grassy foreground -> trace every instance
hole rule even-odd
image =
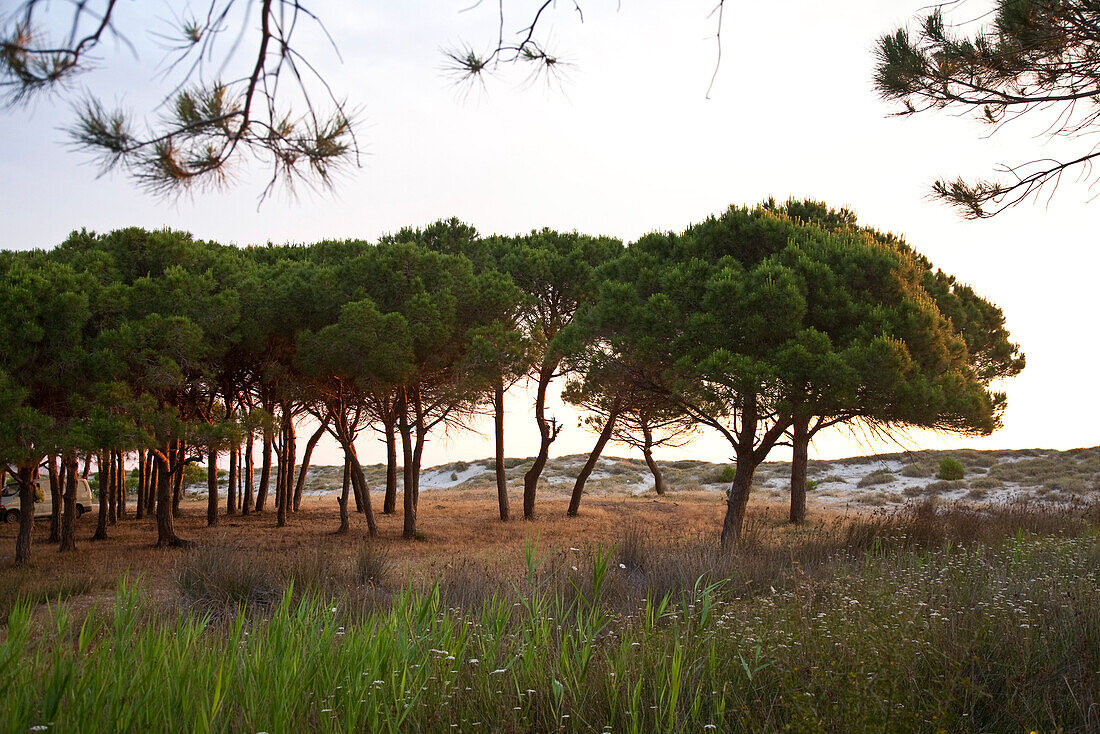
[[[1096,507],[1076,511],[1006,508],[983,511],[923,506],[781,537],[752,537],[738,550],[724,554],[703,541],[658,544],[637,530],[628,531],[616,548],[542,552],[533,544],[515,578],[486,579],[470,571],[426,585],[385,584],[386,560],[366,545],[353,568],[324,570],[300,563],[289,576],[242,564],[229,548],[205,549],[180,564],[177,580],[182,607],[170,613],[148,600],[139,583],[121,582],[107,608],[79,614],[62,602],[42,610],[21,602],[11,610],[0,649],[0,730],[257,732],[564,731],[1096,731],[1100,728],[1100,542]]]

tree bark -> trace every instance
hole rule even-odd
[[[15,566],[22,566],[27,562],[31,548],[35,507],[35,492],[37,484],[35,480],[36,467],[32,465],[19,467],[17,476],[19,481],[20,507],[19,523],[14,562]]]
[[[218,493],[217,470],[217,452],[212,450],[208,452],[207,477],[208,489],[207,522],[207,527],[214,527],[218,525]]]
[[[403,466],[403,538],[412,539],[416,533],[416,511],[414,477],[412,429],[407,418],[407,406],[403,401],[398,426],[401,437],[402,448]]]
[[[238,498],[236,493],[238,473],[238,450],[236,446],[232,446],[229,451],[229,462],[227,482],[226,515],[232,515],[236,513],[238,504]]]
[[[553,427],[546,419],[545,412],[546,392],[558,364],[558,360],[552,360],[543,364],[539,372],[535,406],[536,421],[540,435],[540,450],[531,469],[524,475],[524,494],[523,503],[524,519],[534,519],[534,510],[538,481],[548,459],[549,448],[562,428],[555,423]]]
[[[510,517],[510,511],[505,464],[504,443],[504,397],[505,393],[503,375],[499,375],[494,388],[494,425],[495,447],[495,470],[499,515],[501,521],[508,521]]]
[[[146,454],[144,449],[138,449],[138,472],[136,506],[135,515],[136,519],[143,519],[146,511],[146,503],[148,474],[146,464]]]
[[[99,497],[98,501],[99,507],[97,515],[97,525],[94,533],[90,540],[94,541],[107,539],[107,528],[109,517],[110,474],[105,453],[101,451],[96,459],[99,468],[98,489]]]
[[[598,437],[597,441],[576,480],[567,512],[567,516],[574,516],[578,514],[584,486],[592,472],[602,452],[612,435],[615,423],[619,414],[618,401],[616,401],[615,406],[609,413],[606,423]]]
[[[185,460],[185,449],[182,442],[179,442],[179,447],[174,458],[172,480],[171,514],[175,517],[180,517],[180,504],[182,499],[184,478]]]
[[[293,417],[289,409],[285,405],[282,412],[283,418],[283,428],[282,449],[279,460],[279,479],[277,487],[277,527],[285,527],[294,478],[295,452],[295,445]]]
[[[255,505],[255,513],[261,513],[264,511],[269,488],[272,465],[272,448],[273,439],[271,429],[265,426],[264,430],[263,439],[261,463],[261,470]]]
[[[253,455],[254,443],[253,436],[250,432],[246,440],[244,455],[244,491],[242,501],[242,515],[249,515],[252,510],[254,495],[254,459]]]
[[[62,477],[59,475],[57,457],[51,455],[48,459],[48,474],[50,483],[51,503],[51,511],[48,543],[60,543],[60,524],[62,505]],[[0,485],[2,485],[2,477],[0,477]]]
[[[99,455],[98,463],[100,472],[100,478],[101,496],[103,492],[103,477],[106,476],[107,519],[108,525],[115,525],[117,521],[117,476],[113,449]]]
[[[125,519],[127,511],[126,502],[126,484],[127,478],[123,451],[116,451],[117,471],[118,484],[117,509],[117,515],[119,519]]]
[[[85,458],[85,459],[81,476],[85,479],[88,479],[90,475],[91,456],[90,452]]]
[[[78,461],[75,454],[62,456],[62,466],[65,482],[63,500],[63,510],[61,518],[61,533],[59,551],[64,552],[76,551],[75,536],[76,514],[76,494],[78,478]]]
[[[157,484],[158,480],[157,475],[158,468],[154,452],[150,451],[147,454],[147,468],[146,489],[147,493],[146,502],[146,515],[155,515],[156,511],[157,497]]]
[[[306,477],[310,464],[312,452],[327,429],[327,421],[322,423],[316,432],[310,436],[307,442],[294,491],[293,502],[293,509],[296,513],[300,508]]]
[[[387,470],[386,489],[384,499],[383,514],[394,514],[396,510],[397,478],[397,450],[396,421],[391,416],[384,424],[387,459]]]
[[[351,482],[357,496],[361,498],[361,503],[368,526],[369,536],[377,536],[377,526],[373,513],[369,495],[369,488],[353,443],[349,443],[344,446],[345,451],[346,463],[350,468]]]
[[[340,525],[336,532],[338,534],[347,534],[350,528],[348,508],[348,504],[350,481],[350,463],[345,456],[342,481],[342,490],[338,501],[340,512]]]
[[[750,450],[746,452],[738,451],[735,475],[728,494],[727,505],[720,542],[723,547],[727,547],[733,543],[741,539],[750,491],[755,468]],[[751,456],[742,456],[745,452]]]
[[[188,547],[194,544],[175,535],[173,518],[174,512],[173,495],[174,489],[182,484],[183,465],[176,441],[163,447],[156,455],[157,474],[157,487],[156,518],[158,535],[156,547]]]
[[[795,416],[793,423],[793,447],[791,473],[791,500],[789,518],[790,523],[803,523],[806,517],[807,467],[808,462],[809,428],[810,416]]]
[[[665,487],[662,473],[657,463],[654,459],[652,453],[653,440],[651,431],[648,425],[642,424],[643,440],[643,456],[654,478],[654,485],[656,494],[660,496],[665,494]]]

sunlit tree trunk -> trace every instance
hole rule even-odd
[[[397,435],[396,420],[392,417],[384,421],[384,428],[387,458],[386,483],[386,488],[384,500],[383,514],[394,514],[396,510],[397,481]]]
[[[327,421],[322,423],[318,429],[307,441],[294,490],[293,501],[293,511],[298,512],[300,506],[307,474],[310,464],[312,454],[317,444],[327,429]]]
[[[265,426],[263,432],[261,463],[261,469],[255,505],[255,512],[260,513],[264,511],[270,483],[272,464],[273,438],[271,427]]]
[[[244,488],[242,506],[242,515],[248,515],[252,511],[254,496],[254,459],[253,455],[254,447],[254,440],[251,431],[247,437],[244,455]]]
[[[102,479],[106,476],[107,520],[109,526],[117,523],[117,483],[116,466],[114,460],[114,452],[110,450],[100,454],[98,461],[101,479],[100,484],[102,497],[104,485]]]
[[[119,519],[125,519],[127,511],[126,502],[126,482],[127,480],[125,466],[124,454],[120,449],[116,454],[118,486],[117,507],[117,515]]]
[[[185,547],[192,544],[177,536],[174,531],[174,508],[173,493],[182,483],[183,464],[182,459],[182,447],[178,441],[173,441],[156,452],[157,476],[157,491],[156,514],[158,537],[156,547]]]
[[[340,525],[336,533],[339,534],[347,534],[350,528],[348,508],[349,491],[350,483],[350,463],[345,456],[343,469],[342,486],[341,494],[338,501],[340,512]]]

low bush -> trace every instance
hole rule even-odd
[[[939,468],[936,475],[937,479],[948,481],[954,481],[963,479],[964,475],[964,469],[961,463],[957,460],[951,457],[943,457],[939,463]]]
[[[731,483],[735,477],[736,469],[735,465],[723,465],[716,469],[711,482],[724,483]]]
[[[928,478],[933,476],[934,472],[933,466],[927,462],[913,462],[902,467],[900,473],[902,476],[914,478]]]
[[[887,469],[879,469],[868,474],[859,480],[856,487],[865,487],[889,483],[895,481],[896,477]]]

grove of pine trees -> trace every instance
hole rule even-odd
[[[485,237],[454,219],[365,241],[237,248],[198,240],[183,232],[128,229],[101,235],[78,231],[51,251],[0,252],[0,461],[20,485],[22,508],[33,506],[36,475],[46,470],[54,497],[50,539],[64,551],[76,549],[76,481],[94,458],[99,470],[98,539],[108,537],[114,521],[155,519],[158,546],[188,546],[174,529],[188,465],[206,463],[209,483],[208,525],[217,525],[220,514],[274,512],[280,527],[298,510],[312,449],[327,431],[343,450],[345,467],[339,531],[348,532],[353,510],[375,535],[378,504],[367,484],[355,446],[362,435],[379,434],[387,446],[387,479],[380,512],[403,512],[403,537],[416,535],[421,460],[431,432],[465,427],[475,415],[494,415],[499,518],[511,518],[504,464],[504,393],[525,379],[534,387],[533,423],[541,448],[523,483],[523,518],[534,519],[540,474],[563,425],[547,415],[546,396],[554,379],[564,381],[564,398],[588,413],[599,440],[575,487],[568,514],[579,513],[584,480],[611,439],[639,448],[664,492],[653,448],[687,441],[696,431],[715,430],[728,441],[737,462],[720,539],[729,544],[740,536],[755,470],[778,443],[792,444],[791,521],[804,520],[808,445],[818,431],[844,422],[986,434],[998,427],[1006,400],[993,383],[1018,373],[1025,364],[999,310],[894,237],[858,225],[853,214],[814,202],[766,203],[752,208],[735,208],[677,233],[652,233],[627,246],[612,238],[544,230],[517,237]],[[27,561],[34,513],[21,512],[15,562]],[[230,469],[224,509],[219,505],[217,461]],[[126,465],[137,479],[136,504],[127,506]],[[300,453],[298,429],[309,419],[316,428]]]

